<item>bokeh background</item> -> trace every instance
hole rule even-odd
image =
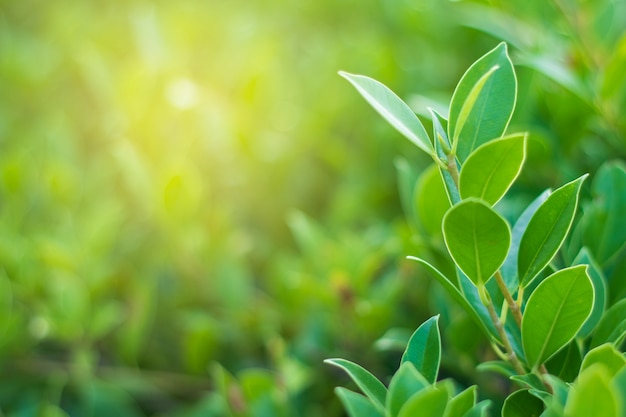
[[[511,130],[530,131],[529,162],[515,190],[519,201],[529,201],[542,190],[584,172],[594,172],[602,161],[625,156],[626,7],[623,0],[583,1],[306,0],[48,1],[0,1],[0,416],[339,416],[343,414],[331,388],[346,383],[345,377],[322,363],[323,358],[342,356],[363,364],[381,377],[397,366],[397,342],[429,316],[441,311],[444,343],[450,355],[443,368],[463,384],[481,379],[472,366],[482,349],[474,327],[404,255],[425,255],[432,242],[402,214],[395,167],[407,167],[416,175],[428,165],[416,148],[385,124],[337,73],[338,69],[369,75],[387,84],[422,114],[428,106],[444,109],[461,74],[475,60],[502,40],[508,41],[520,82],[518,104]],[[516,200],[509,203],[511,214],[517,211]]]

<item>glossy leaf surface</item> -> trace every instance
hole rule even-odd
[[[412,417],[416,416],[425,417],[441,417],[445,411],[448,400],[448,393],[444,390],[437,389],[432,386],[413,395],[404,405],[399,412],[398,417]]]
[[[401,363],[411,362],[420,373],[431,383],[435,382],[438,374],[441,357],[441,338],[438,326],[438,322],[439,316],[434,316],[423,323],[413,334],[401,359]]]
[[[459,181],[460,194],[462,198],[475,197],[483,200],[491,205],[496,204],[504,195],[517,177],[521,170],[525,157],[525,150],[526,134],[518,134],[485,143],[476,149],[467,159],[461,169]]]
[[[450,209],[443,219],[443,228],[444,238],[450,254],[458,266],[477,287],[483,286],[500,267],[506,258],[510,244],[510,230],[505,220],[490,207],[480,200],[474,199],[469,199],[461,202]]]
[[[456,88],[451,101],[448,133],[450,138],[458,139],[457,154],[462,162],[479,146],[493,139],[500,137],[504,132],[512,115],[515,104],[517,85],[513,67],[508,55],[506,44],[502,43],[473,64],[462,77]],[[467,117],[461,118],[462,109],[471,92],[482,77],[494,67],[498,67],[493,74],[486,80]],[[462,127],[458,128],[459,121],[463,122]]]
[[[415,367],[412,362],[406,362],[401,364],[399,369],[392,378],[389,387],[386,399],[386,411],[392,416],[397,416],[403,405],[415,394],[430,385],[428,381],[424,377]]]
[[[586,271],[587,266],[576,266],[558,271],[541,282],[531,295],[527,303],[522,322],[522,341],[527,361],[530,366],[534,368],[538,366],[567,344],[574,337],[590,314],[593,303],[593,287]]]
[[[581,185],[587,174],[554,191],[537,210],[531,219],[521,240],[518,255],[518,274],[521,287],[527,286],[537,274],[547,266],[559,249],[571,227],[578,203],[578,197]]]
[[[378,113],[403,135],[421,149],[430,155],[434,155],[434,149],[427,133],[419,119],[406,103],[387,87],[383,84],[371,78],[364,76],[340,72],[340,75],[347,79]]]

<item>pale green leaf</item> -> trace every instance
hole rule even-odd
[[[359,365],[344,359],[336,358],[338,359],[326,359],[324,362],[338,367],[344,370],[351,378],[368,398],[378,407],[383,411],[387,392],[386,387],[374,376],[368,371]]]
[[[448,137],[458,137],[457,148],[457,155],[462,162],[479,146],[493,139],[499,138],[504,133],[512,115],[516,98],[517,83],[512,63],[509,59],[506,44],[501,43],[473,64],[465,73],[457,85],[450,104]],[[464,106],[475,86],[494,67],[498,68],[486,80],[473,104],[467,117],[461,117]]]
[[[356,393],[341,387],[337,387],[335,391],[347,412],[349,417],[384,417],[383,412],[373,405],[373,403],[367,398],[362,395]]]
[[[580,188],[587,174],[577,179],[564,185],[552,193],[537,210],[531,219],[521,240],[518,255],[518,274],[521,287],[525,287],[547,266],[559,249],[571,227],[577,207]]]
[[[505,194],[517,177],[521,170],[525,157],[526,134],[516,134],[485,143],[476,149],[467,159],[463,165],[460,173],[459,184],[461,198],[476,197],[483,200],[491,205],[495,205]]]
[[[438,322],[439,316],[437,315],[424,322],[413,334],[401,359],[401,363],[407,362],[411,362],[420,373],[432,384],[436,381],[439,369],[441,358],[441,338],[438,326]]]
[[[448,393],[444,390],[437,389],[433,387],[429,387],[420,391],[412,396],[404,405],[399,412],[398,417],[413,417],[417,416],[424,417],[442,417],[445,411],[448,400]]]
[[[570,390],[564,411],[564,417],[619,417],[618,408],[619,410],[618,397],[616,389],[610,382],[609,376],[602,366],[597,365],[587,369],[581,373]]]
[[[440,172],[440,168],[433,164],[420,175],[415,187],[414,197],[415,196],[414,206],[417,210],[417,217],[421,225],[428,235],[433,236],[441,236],[441,226],[442,220],[445,214],[450,207],[450,204]]]
[[[587,273],[587,266],[580,265],[558,271],[548,277],[538,285],[529,298],[523,315],[522,326],[522,341],[525,354],[529,366],[536,368],[543,363],[572,340],[590,314],[592,309],[594,296],[592,283]]]
[[[392,378],[389,387],[386,399],[386,411],[392,416],[397,416],[403,405],[415,394],[430,385],[428,381],[424,377],[415,367],[412,362],[404,362]]]
[[[341,76],[347,79],[376,111],[404,136],[420,148],[430,155],[434,155],[434,149],[429,137],[420,120],[405,102],[387,87],[381,83],[371,78],[365,76],[339,72]]]
[[[505,220],[490,207],[479,199],[467,199],[451,208],[443,219],[443,233],[447,248],[458,267],[466,274],[477,287],[483,286],[501,266],[507,255],[510,244],[511,235],[509,227]]]
[[[584,358],[580,369],[580,373],[594,365],[599,364],[604,367],[608,374],[611,378],[621,371],[626,365],[626,359],[622,353],[616,349],[614,345],[610,343],[606,343],[597,347],[596,347],[587,353]]]

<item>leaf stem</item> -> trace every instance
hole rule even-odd
[[[507,303],[510,310],[516,322],[521,330],[522,319],[522,315],[520,309],[520,305],[513,299],[512,295],[508,289],[500,271],[498,270],[495,275],[496,282]]]
[[[457,189],[460,193],[459,186],[459,174],[458,167],[457,167],[455,154],[452,151],[451,153],[447,155],[448,159],[447,164],[447,169],[450,174]]]
[[[507,334],[506,333],[503,324],[498,317],[491,301],[486,305],[489,312],[492,321],[497,331],[503,345],[506,351],[506,357],[520,375],[525,375],[526,371],[517,357],[513,349]]]

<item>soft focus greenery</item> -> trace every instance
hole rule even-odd
[[[508,42],[519,79],[519,95],[510,131],[529,131],[528,162],[503,209],[512,216],[547,187],[555,187],[585,171],[593,175],[603,161],[625,157],[626,55],[626,7],[623,0],[583,1],[325,1],[116,0],[111,2],[25,0],[0,2],[0,414],[8,416],[134,416],[139,415],[224,416],[340,416],[342,410],[331,389],[343,375],[321,364],[323,358],[341,356],[358,360],[379,375],[391,375],[398,358],[397,344],[434,311],[442,313],[442,370],[463,382],[486,381],[485,395],[503,396],[501,382],[473,368],[485,345],[470,320],[450,305],[441,288],[430,285],[422,270],[403,257],[408,253],[426,256],[432,242],[421,231],[439,223],[416,224],[403,219],[394,164],[411,178],[428,166],[420,151],[377,118],[338,74],[338,70],[363,73],[385,82],[421,114],[450,100],[455,83],[468,65],[503,39]],[[626,269],[624,256],[608,260],[615,275]],[[620,300],[626,286],[617,286],[610,295]],[[590,208],[592,194],[588,187],[582,191]]]

